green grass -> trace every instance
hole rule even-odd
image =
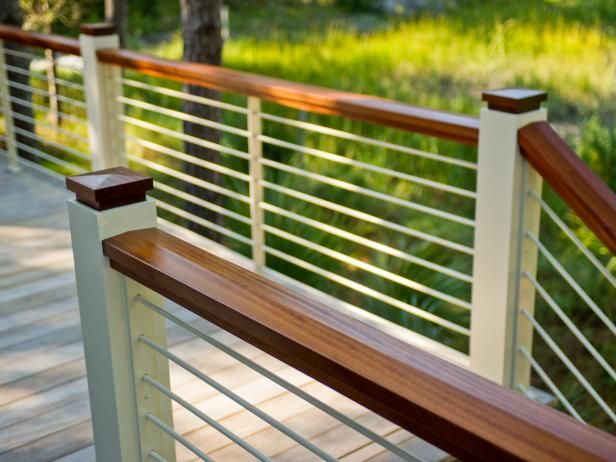
[[[553,2],[549,9],[530,7],[544,2],[521,1],[490,3],[464,2],[449,14],[423,15],[405,20],[377,18],[369,31],[358,28],[355,17],[346,19],[342,12],[320,6],[318,18],[313,18],[316,7],[264,7],[251,9],[245,6],[231,11],[231,39],[225,46],[224,62],[227,66],[314,84],[393,98],[415,104],[476,114],[480,106],[480,91],[487,89],[516,85],[540,88],[550,92],[548,106],[553,120],[576,122],[597,112],[602,116],[613,117],[616,110],[614,76],[616,68],[616,38],[609,21],[614,15],[602,18],[597,7],[595,22],[573,22],[570,18],[572,2]],[[171,41],[153,49],[155,53],[176,58],[181,57],[181,40],[176,35]],[[585,1],[576,11],[587,14],[594,8]],[[252,29],[256,24],[267,25],[265,34]],[[308,28],[304,29],[301,22],[304,17],[298,10],[307,15]]]

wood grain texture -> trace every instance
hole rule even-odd
[[[71,54],[79,56],[80,54],[79,40],[56,35],[30,32],[15,26],[5,25],[0,25],[0,39],[15,42],[34,47],[47,48],[57,52]]]
[[[97,210],[103,210],[139,202],[145,200],[145,193],[153,188],[153,178],[137,173],[125,167],[115,167],[108,169],[72,176],[66,178],[66,186],[69,191],[75,192],[77,200]]]
[[[405,343],[229,262],[156,229],[146,229],[122,234],[103,241],[103,249],[113,268],[155,290],[206,319],[304,372],[406,429],[465,460],[602,461],[612,460],[616,451],[616,438],[574,420]]]
[[[189,84],[200,85],[222,91],[230,91],[261,98],[291,107],[318,113],[342,116],[473,145],[477,145],[479,125],[478,119],[469,116],[417,107],[391,100],[297,83],[259,75],[227,69],[222,67],[182,61],[172,61],[133,51],[105,49],[98,51],[98,58],[103,62],[137,70],[145,74],[174,80]]]
[[[544,179],[596,235],[615,256],[616,254],[616,194],[577,155],[547,122],[537,122],[522,128],[519,132],[519,141],[522,154]]]

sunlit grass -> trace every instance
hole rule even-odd
[[[463,10],[457,14],[434,16],[427,15],[392,23],[389,27],[367,32],[358,32],[350,21],[333,22],[324,32],[308,33],[302,41],[282,40],[279,33],[273,37],[243,36],[240,31],[225,45],[224,64],[229,67],[342,89],[366,93],[454,111],[478,113],[481,90],[508,86],[530,86],[547,90],[550,94],[548,106],[556,120],[573,120],[594,111],[613,112],[616,87],[614,80],[616,69],[616,37],[607,33],[601,24],[579,24],[556,16],[543,24],[513,17],[508,19],[486,15],[484,23],[477,23]],[[177,34],[171,41],[153,49],[155,53],[174,58],[181,58],[181,40]]]

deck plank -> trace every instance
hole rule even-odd
[[[25,398],[32,395],[36,395],[56,387],[61,387],[70,381],[85,375],[85,363],[83,355],[77,354],[76,358],[70,359],[62,363],[52,365],[49,367],[32,368],[29,374],[19,379],[5,384],[0,387],[0,406]]]
[[[41,462],[95,462],[87,387],[65,199],[69,196],[59,182],[26,168],[18,175],[8,175],[0,159],[0,461]],[[381,447],[343,426],[337,421],[180,327],[167,322],[169,349],[226,387],[343,460],[353,462],[389,460]],[[313,455],[260,419],[205,384],[188,372],[172,364],[170,370],[173,390],[194,405],[277,460],[314,460]],[[178,317],[318,398],[397,442],[411,446],[421,441],[303,374],[180,307],[170,303],[166,307]],[[219,461],[255,460],[229,440],[178,405],[173,403],[175,428]],[[195,460],[194,454],[177,444],[178,462]],[[428,449],[425,460],[436,460]]]
[[[80,452],[82,448],[90,446],[93,438],[92,433],[92,429],[90,421],[84,421],[77,424],[35,440],[31,442],[27,445],[21,446],[7,453],[0,455],[0,462],[47,462],[56,458]],[[87,459],[79,455],[78,458],[73,460],[80,462],[85,462]],[[95,461],[94,456],[90,460]]]

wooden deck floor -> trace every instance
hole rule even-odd
[[[60,182],[28,169],[17,175],[4,174],[4,165],[0,159],[0,337],[0,462],[37,461],[87,462],[95,459],[93,447],[88,396],[65,201],[68,196]],[[380,447],[245,367],[177,326],[168,326],[169,340],[172,351],[275,417],[337,458],[347,462],[398,460]],[[184,371],[172,367],[172,389],[276,460],[293,461],[318,460],[312,454]],[[177,314],[303,389],[427,460],[438,460],[444,454],[417,438],[271,357],[176,306]],[[181,408],[175,407],[174,414],[175,428],[204,450],[216,461],[254,460],[227,439]],[[177,446],[178,461],[195,460],[194,456],[183,447]]]

